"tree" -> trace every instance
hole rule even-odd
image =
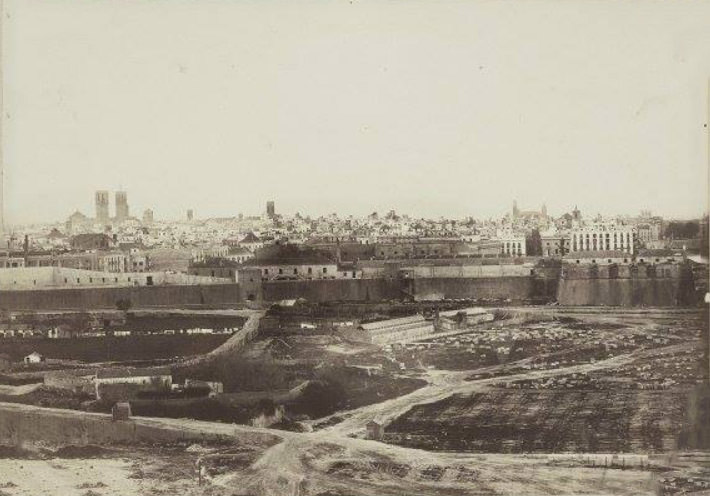
[[[526,236],[526,251],[527,255],[542,255],[542,242],[539,230],[536,228],[532,230],[530,235]]]
[[[688,221],[686,222],[670,222],[667,226],[664,234],[666,238],[677,239],[692,239],[698,236],[700,229],[699,223],[696,221]]]

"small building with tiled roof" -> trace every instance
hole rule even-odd
[[[243,247],[253,252],[258,249],[263,247],[265,244],[264,240],[261,239],[252,232],[248,232],[239,242],[239,246]]]
[[[427,320],[420,314],[416,314],[411,316],[365,323],[361,323],[354,332],[350,332],[347,337],[373,344],[389,344],[397,342],[402,342],[429,336],[434,332],[434,326],[432,322]]]
[[[230,247],[226,256],[231,261],[239,263],[243,263],[252,258],[254,258],[254,253],[246,248],[237,246]]]
[[[244,262],[243,266],[260,270],[262,280],[293,280],[332,279],[339,278],[341,273],[338,269],[338,265],[331,253],[303,246],[286,244],[288,245],[272,245],[257,251],[255,257]]]
[[[645,249],[639,251],[636,257],[637,262],[654,263],[682,262],[685,258],[685,254],[682,250],[664,249]]]

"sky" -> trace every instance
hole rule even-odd
[[[710,67],[710,2],[685,1],[543,0],[477,1],[440,0],[322,1],[264,0],[5,0],[2,18],[4,199],[6,224],[65,220],[76,209],[93,216],[94,191],[126,189],[133,216],[153,208],[156,219],[182,218],[190,207],[198,218],[261,214],[267,200],[275,200],[277,213],[361,215],[393,209],[416,216],[485,218],[506,213],[516,198],[521,209],[537,209],[545,202],[551,215],[560,215],[577,205],[583,213],[636,214],[644,208],[667,217],[696,217],[708,209],[708,103]]]

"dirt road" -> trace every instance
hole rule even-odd
[[[341,422],[323,430],[346,435],[363,436],[366,422],[373,419],[383,424],[387,424],[416,405],[431,403],[442,400],[454,394],[470,394],[500,383],[526,379],[537,379],[576,373],[587,373],[592,371],[612,368],[627,364],[642,355],[643,351],[639,350],[634,352],[595,362],[545,370],[532,370],[528,372],[476,380],[468,380],[475,371],[466,371],[458,372],[435,370],[429,371],[424,378],[430,384],[406,395],[346,412],[339,412],[333,415],[345,419]],[[509,368],[528,362],[528,358],[520,361],[486,368],[485,372],[495,372],[505,367]],[[677,351],[678,345],[668,347],[668,351]],[[325,418],[311,423],[316,424],[329,420]],[[661,352],[666,348],[654,351]]]
[[[29,384],[16,386],[6,385],[0,385],[0,395],[17,396],[28,394],[34,391],[43,385],[43,383],[36,383],[34,384]]]
[[[238,313],[241,316],[249,316],[243,327],[222,344],[218,347],[206,354],[186,360],[180,363],[180,367],[189,366],[215,359],[217,357],[232,353],[238,353],[251,341],[258,335],[260,321],[264,316],[266,311],[248,310],[234,310],[230,312]]]

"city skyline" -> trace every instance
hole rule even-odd
[[[573,208],[610,215],[650,209],[666,217],[697,217],[707,211],[707,77],[710,46],[700,10],[710,15],[710,5],[688,9],[660,2],[616,7],[611,17],[602,2],[567,5],[542,0],[533,4],[451,3],[434,11],[421,2],[383,7],[370,2],[314,4],[286,7],[281,18],[257,3],[214,2],[214,8],[202,10],[188,1],[167,6],[152,3],[78,2],[67,4],[9,1],[5,2],[4,43],[4,141],[6,222],[11,225],[60,220],[77,209],[89,214],[94,189],[129,190],[135,214],[150,207],[158,218],[182,218],[189,207],[201,218],[260,212],[267,199],[276,199],[282,212],[364,214],[392,209],[420,217],[492,217],[507,211],[512,198],[527,206],[545,202],[552,213]],[[506,18],[508,29],[492,30],[493,20]],[[165,37],[147,35],[159,28]]]
[[[119,222],[130,217],[140,221],[146,211],[150,211],[152,219],[158,222],[175,222],[184,221],[192,213],[195,221],[219,218],[236,218],[240,215],[247,217],[259,217],[268,216],[268,203],[275,203],[277,215],[289,218],[298,214],[304,217],[316,218],[325,217],[335,214],[341,218],[365,218],[374,212],[383,217],[391,211],[416,219],[420,218],[434,220],[439,218],[456,220],[468,218],[481,221],[500,218],[511,215],[515,202],[523,210],[538,210],[543,206],[547,207],[547,211],[552,218],[558,218],[578,208],[588,220],[601,216],[605,218],[634,217],[647,213],[669,220],[689,220],[702,218],[707,215],[707,211],[688,216],[668,216],[649,208],[642,208],[636,211],[608,213],[605,214],[597,210],[585,210],[576,204],[559,210],[550,208],[545,202],[534,204],[523,204],[513,199],[496,214],[484,216],[473,213],[458,215],[418,215],[411,212],[394,208],[369,209],[365,208],[362,213],[355,214],[349,212],[327,211],[315,214],[304,210],[286,211],[278,201],[265,200],[261,206],[251,204],[241,211],[217,212],[213,215],[200,214],[204,210],[198,206],[184,209],[173,216],[162,215],[158,207],[151,205],[135,205],[128,190],[96,190],[96,194],[107,193],[106,215],[102,218],[108,223],[115,221]],[[90,218],[96,218],[96,200],[83,203],[86,208],[75,208],[64,215],[52,220],[18,223],[6,223],[6,230],[10,231],[18,226],[63,224],[70,215],[79,212]],[[116,209],[115,193],[127,194],[127,206],[131,212],[129,217],[119,215]]]

